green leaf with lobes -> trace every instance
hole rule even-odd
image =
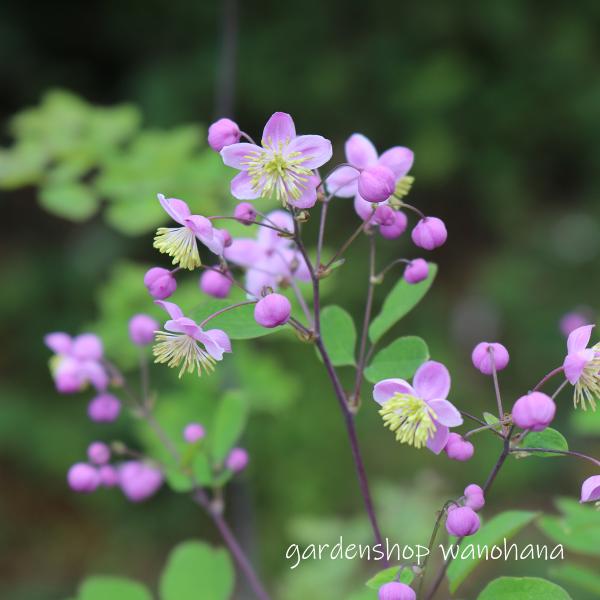
[[[479,595],[476,600],[571,600],[571,596],[561,587],[545,579],[533,577],[501,577],[489,583],[486,587]]]
[[[365,370],[365,378],[372,383],[376,383],[382,379],[398,377],[398,378],[409,379],[414,375],[419,366],[429,359],[429,351],[426,343],[422,338],[415,336],[406,336],[397,339],[388,346],[377,353],[369,365]]]

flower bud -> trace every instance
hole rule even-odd
[[[393,172],[389,168],[379,164],[375,164],[367,167],[362,170],[358,178],[358,190],[361,197],[369,202],[376,203],[382,202],[388,199],[395,191],[395,177]]]
[[[203,272],[200,278],[200,289],[206,294],[215,298],[226,298],[228,295],[232,286],[232,282],[231,278],[219,271],[210,269]]]
[[[594,502],[600,500],[600,475],[596,475],[588,478],[583,482],[581,490],[581,496],[580,501],[581,503],[590,502]]]
[[[87,450],[87,454],[90,461],[91,462],[97,465],[102,465],[108,463],[110,459],[111,455],[110,449],[105,443],[101,442],[94,442],[90,444]]]
[[[480,519],[473,509],[466,506],[462,506],[455,509],[448,513],[446,523],[446,528],[449,534],[460,538],[472,535],[478,531],[480,527]]]
[[[163,482],[163,476],[161,471],[151,466],[139,461],[129,461],[122,464],[119,469],[119,484],[125,496],[132,502],[140,502],[152,496],[161,486]]]
[[[155,267],[148,270],[144,277],[144,284],[150,294],[154,299],[162,300],[171,296],[175,291],[177,287],[177,282],[170,270],[159,267]]]
[[[441,219],[434,217],[425,217],[419,221],[412,231],[411,237],[415,245],[426,250],[432,250],[443,245],[447,238],[447,231],[444,223]]]
[[[208,142],[210,147],[217,152],[219,152],[226,146],[239,142],[241,135],[240,129],[235,122],[227,118],[222,118],[211,124],[208,130]]]
[[[280,294],[274,293],[268,295],[260,300],[255,306],[254,315],[256,322],[266,328],[273,328],[285,324],[289,320],[291,312],[291,305],[288,299]]]
[[[394,211],[394,223],[391,225],[380,225],[379,229],[379,233],[386,239],[396,239],[402,235],[406,229],[408,221],[406,216],[403,212],[399,211]]]
[[[472,353],[472,361],[475,368],[485,375],[491,375],[493,371],[492,366],[494,363],[496,371],[502,370],[509,364],[509,355],[508,351],[502,344],[496,343],[482,342],[476,345]]]
[[[514,424],[523,429],[530,430],[536,432],[544,430],[552,421],[555,415],[556,410],[556,406],[553,400],[547,395],[543,393],[535,391],[523,396],[516,401],[512,410],[512,419]]]
[[[400,582],[388,582],[379,588],[378,593],[378,600],[416,600],[416,592],[409,586]]]
[[[472,458],[474,451],[474,445],[466,440],[458,434],[454,433],[450,433],[446,445],[444,449],[448,457],[453,460],[464,462]]]
[[[96,490],[100,483],[100,477],[96,468],[86,463],[76,463],[70,467],[67,476],[68,486],[74,491],[80,493],[90,493]]]
[[[145,314],[137,314],[132,317],[129,322],[129,335],[132,342],[137,345],[142,346],[150,344],[153,342],[155,333],[159,328],[159,323],[153,318]]]
[[[405,269],[403,277],[406,282],[410,284],[415,284],[424,280],[428,277],[429,271],[428,263],[423,258],[417,258],[410,262]]]
[[[88,405],[88,415],[91,420],[95,422],[112,422],[116,420],[119,415],[121,407],[121,403],[114,395],[107,393],[102,393],[95,397]]]
[[[100,478],[101,485],[107,488],[111,488],[116,486],[119,482],[119,475],[117,469],[111,465],[102,465],[98,470]]]
[[[379,225],[387,226],[391,226],[395,224],[395,212],[390,206],[386,205],[381,205],[377,207],[373,216],[373,223]]]
[[[464,493],[466,499],[465,501],[465,505],[475,511],[479,511],[485,505],[485,501],[483,489],[479,485],[475,484],[470,484],[465,488]]]
[[[230,452],[226,459],[225,464],[226,468],[236,473],[243,471],[246,467],[249,461],[249,457],[248,453],[245,449],[241,448],[233,448]]]
[[[184,429],[183,434],[184,440],[189,443],[192,444],[205,437],[205,430],[203,426],[198,423],[189,423]]]
[[[248,202],[240,202],[235,208],[234,212],[234,216],[241,224],[245,225],[249,225],[256,220],[256,211],[253,205]]]
[[[223,244],[226,248],[231,246],[233,242],[233,239],[229,231],[225,229],[219,229],[218,231],[222,237],[223,241]]]

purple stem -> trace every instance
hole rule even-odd
[[[200,323],[197,325],[201,328],[209,321],[224,313],[239,307],[251,304],[255,304],[258,302],[255,300],[247,300],[249,301],[240,302],[223,308],[210,315]]]
[[[546,382],[556,375],[564,371],[563,365],[554,369],[544,376],[533,389],[532,391],[536,391],[540,389]]]

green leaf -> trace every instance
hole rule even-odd
[[[325,307],[321,313],[321,335],[326,349],[334,366],[351,366],[355,364],[356,329],[352,317],[342,308],[336,305]]]
[[[218,463],[223,461],[243,431],[246,423],[248,411],[248,406],[246,400],[239,391],[229,391],[223,398],[218,408],[215,416],[211,433],[211,449],[213,459]]]
[[[75,221],[82,221],[87,219],[93,215],[97,210],[99,205],[97,199],[92,191],[87,187],[80,183],[72,181],[50,184],[40,189],[39,201],[46,210],[58,216]]]
[[[479,595],[476,600],[571,600],[571,596],[561,587],[547,580],[533,577],[501,577],[489,583],[486,587]]]
[[[595,570],[580,565],[567,563],[550,569],[549,574],[553,577],[562,581],[579,587],[596,595],[600,599],[600,574]]]
[[[368,580],[366,584],[369,588],[378,590],[383,584],[394,581],[398,581],[410,585],[414,578],[414,572],[409,568],[404,568],[401,566],[393,566],[380,571]],[[397,576],[400,570],[400,577]]]
[[[240,306],[223,313],[209,321],[206,325],[206,329],[221,329],[225,331],[231,339],[235,340],[256,338],[268,335],[277,332],[279,328],[270,329],[263,327],[256,322],[254,318],[254,304]],[[211,299],[206,301],[194,310],[192,311],[190,316],[199,323],[211,315],[235,303],[230,300],[221,300]]]
[[[465,546],[473,544],[476,550],[477,545],[491,547],[502,542],[504,538],[508,540],[537,517],[537,513],[526,511],[507,511],[493,517],[490,521],[484,524],[478,532],[464,541]],[[452,562],[447,570],[451,593],[455,592],[461,584],[476,567],[481,560],[475,551],[475,557],[460,558]]]
[[[145,586],[135,581],[124,578],[104,576],[99,576],[86,579],[80,586],[77,600],[152,600],[152,596]]]
[[[198,600],[198,598],[206,598],[212,600],[230,600],[234,586],[234,573],[230,558],[225,550],[214,548],[204,543],[191,541],[180,544],[172,551],[160,579],[160,592],[161,600]],[[108,596],[102,600],[109,600]]]
[[[371,363],[365,370],[365,376],[368,381],[375,383],[383,379],[397,377],[405,379],[411,378],[419,367],[429,358],[429,351],[426,343],[422,338],[415,336],[406,336],[397,339],[388,346],[376,354]]]
[[[379,341],[383,335],[403,317],[411,311],[422,299],[430,288],[437,273],[437,266],[433,263],[429,263],[429,275],[427,279],[417,284],[408,284],[404,279],[400,279],[392,289],[386,298],[379,314],[372,322],[369,329],[369,337],[373,343]]]
[[[519,446],[523,448],[545,448],[563,451],[568,451],[568,443],[565,437],[557,430],[551,428],[547,428],[540,432],[529,432]],[[520,456],[559,457],[562,455],[546,452],[527,452],[517,455]]]

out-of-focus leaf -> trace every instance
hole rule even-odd
[[[549,575],[568,584],[574,585],[594,594],[600,599],[600,575],[598,571],[581,565],[569,563],[550,568]]]
[[[86,579],[80,586],[77,600],[152,600],[152,595],[143,585],[135,581],[124,578],[116,577],[102,577],[99,576]]]
[[[571,596],[561,587],[545,579],[530,577],[501,577],[489,583],[486,587],[479,595],[476,600],[571,600]]]
[[[366,584],[369,588],[377,590],[384,584],[389,582],[396,581],[410,585],[414,578],[414,572],[409,568],[404,568],[401,566],[393,566],[380,571],[366,582]],[[398,577],[399,572],[400,572],[400,576]]]
[[[223,462],[229,451],[233,446],[243,431],[246,423],[248,411],[248,404],[246,398],[238,391],[229,391],[223,397],[218,407],[210,434],[210,442],[212,458],[218,463]]]
[[[66,182],[64,183],[58,183],[41,188],[39,198],[41,204],[47,211],[59,216],[75,221],[82,221],[88,219],[97,211],[99,204],[97,199],[89,187],[77,182]]]
[[[407,379],[412,377],[420,365],[424,363],[429,357],[429,351],[426,343],[422,338],[415,336],[407,336],[399,338],[376,354],[371,363],[365,370],[365,378],[370,382],[375,383],[383,379],[396,377],[399,378]]]
[[[352,317],[342,308],[338,306],[328,306],[323,309],[321,313],[321,334],[325,347],[334,366],[355,365],[356,329]]]

